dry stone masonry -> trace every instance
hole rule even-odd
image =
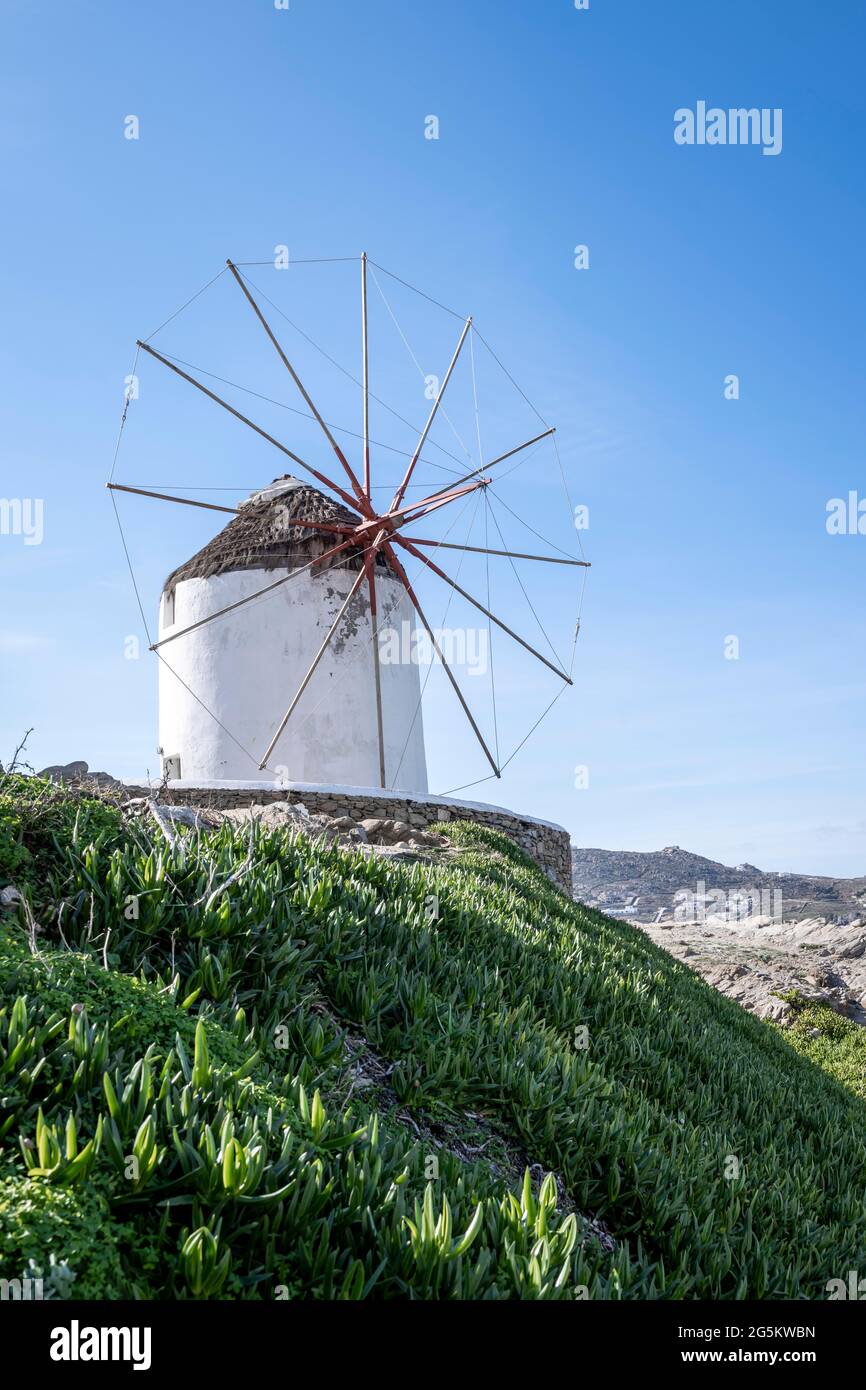
[[[572,896],[570,843],[567,831],[558,825],[491,806],[430,796],[416,799],[373,789],[311,787],[302,785],[212,783],[205,785],[192,785],[181,780],[159,788],[160,803],[226,810],[280,802],[304,805],[311,814],[321,814],[333,819],[345,817],[359,824],[365,820],[376,819],[405,822],[414,831],[436,830],[443,822],[454,820],[471,821],[503,832],[528,854],[558,887]],[[155,787],[126,783],[129,796],[153,796]]]

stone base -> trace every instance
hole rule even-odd
[[[296,783],[216,781],[195,784],[180,780],[169,782],[160,792],[160,800],[168,804],[180,804],[225,809],[281,801],[302,802],[311,813],[321,813],[331,817],[348,816],[357,821],[373,817],[406,821],[413,828],[426,829],[451,820],[465,820],[488,826],[506,834],[536,862],[553,882],[568,895],[572,897],[570,837],[563,827],[493,806],[432,796],[409,798],[397,792],[373,788],[333,787]],[[155,782],[144,785],[125,782],[129,795],[149,796],[163,784]]]

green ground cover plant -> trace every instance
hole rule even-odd
[[[0,888],[8,884],[26,885],[36,899],[41,901],[45,894],[47,873],[63,869],[69,844],[96,842],[116,844],[121,833],[122,820],[119,812],[109,801],[91,797],[74,797],[53,784],[37,777],[0,771]]]
[[[811,1004],[799,995],[785,996],[794,1005],[794,1018],[784,1031],[784,1036],[790,1045],[840,1082],[861,1099],[866,1100],[866,1030],[851,1020],[843,1017],[825,1005]]]
[[[327,1299],[823,1298],[827,1281],[862,1263],[866,1233],[866,1106],[845,1075],[713,990],[631,927],[568,901],[508,838],[475,825],[448,826],[452,850],[416,864],[393,862],[281,830],[178,831],[175,844],[99,802],[68,796],[36,836],[9,786],[0,797],[0,827],[30,856],[15,881],[26,899],[0,918],[0,1276],[60,1270],[51,1287],[72,1297]]]

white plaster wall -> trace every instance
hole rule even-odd
[[[162,647],[159,668],[159,741],[164,757],[179,756],[183,781],[262,778],[258,765],[358,572],[333,569],[315,577],[304,571],[271,593]],[[365,582],[350,606],[267,764],[282,780],[376,787],[379,781],[372,632]],[[418,665],[382,664],[381,673],[387,785],[414,795],[428,792]],[[248,570],[181,582],[175,587],[173,625],[166,625],[166,595],[160,606],[159,640],[289,574],[287,570]],[[376,575],[380,627],[413,620],[411,603],[397,580]]]

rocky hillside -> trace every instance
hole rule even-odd
[[[733,868],[674,846],[653,852],[614,851],[572,846],[573,881],[575,896],[581,901],[618,916],[645,923],[668,920],[682,921],[706,916],[732,919],[783,916],[785,920],[819,919],[846,925],[866,915],[866,876],[848,879],[765,871],[746,863]]]
[[[766,872],[746,863],[732,868],[673,846],[651,854],[572,848],[574,889],[577,900],[636,923],[656,943],[687,964],[715,988],[758,1015],[788,1024],[794,1017],[793,997],[826,1007],[859,1024],[866,1024],[866,878],[845,879]]]

